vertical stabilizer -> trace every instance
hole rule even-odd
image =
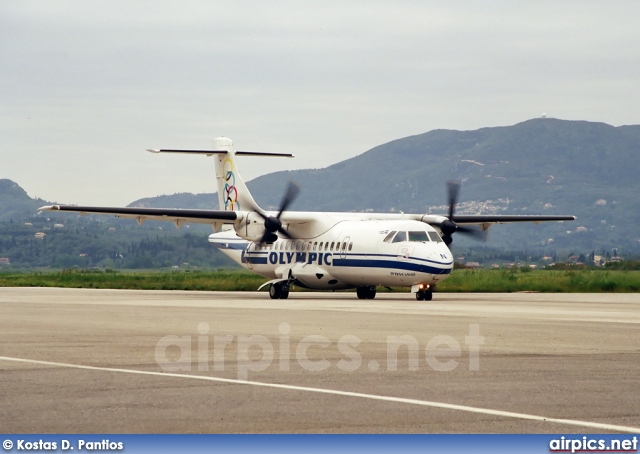
[[[294,157],[294,154],[282,153],[273,153],[242,151],[236,151],[231,140],[224,137],[220,137],[213,140],[214,150],[190,150],[168,149],[148,149],[147,151],[155,153],[167,153],[190,154],[213,156],[215,160],[216,179],[220,210],[231,211],[257,211],[262,212],[251,195],[240,175],[235,155],[251,156]]]
[[[239,173],[236,158],[236,154],[233,143],[230,139],[223,137],[214,139],[213,144],[214,150],[226,151],[228,153],[215,155],[216,163],[216,175],[219,206],[221,210],[230,211],[252,211],[257,209],[257,205],[250,193]]]

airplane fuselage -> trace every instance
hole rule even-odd
[[[271,244],[260,245],[237,236],[234,229],[210,235],[208,240],[220,250],[242,266],[269,279],[285,279],[292,275],[298,285],[314,289],[340,289],[367,286],[399,286],[408,287],[421,284],[433,286],[448,276],[453,269],[453,256],[434,228],[422,222],[409,220],[405,221],[370,221],[344,221],[336,223],[322,234],[312,237],[299,237],[295,240],[281,238]]]

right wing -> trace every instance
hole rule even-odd
[[[76,212],[82,215],[89,214],[110,214],[116,217],[134,219],[140,224],[147,220],[167,221],[173,222],[178,226],[187,223],[215,224],[232,222],[240,220],[244,217],[242,212],[232,211],[212,210],[177,209],[155,208],[111,207],[74,206],[76,205],[51,205],[39,208],[39,211],[57,211]]]

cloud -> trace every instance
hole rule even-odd
[[[213,136],[228,135],[243,149],[287,151],[298,154],[295,161],[242,161],[243,174],[248,178],[281,168],[320,167],[359,154],[380,143],[437,128],[468,129],[513,123],[545,113],[552,117],[601,121],[616,125],[635,123],[639,113],[637,75],[640,71],[638,17],[640,6],[634,2],[536,2],[527,4],[507,2],[321,2],[112,2],[55,1],[51,2],[7,2],[0,12],[0,55],[2,59],[0,120],[2,177],[14,179],[32,195],[74,203],[124,204],[140,197],[184,191],[213,191],[213,167],[196,160],[150,156],[142,150],[151,147],[208,147]]]

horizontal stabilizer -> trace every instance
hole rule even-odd
[[[147,151],[154,153],[166,153],[189,154],[197,154],[210,156],[220,154],[226,154],[229,152],[226,150],[188,150],[166,149],[147,149]],[[242,156],[253,156],[276,157],[285,157],[292,158],[296,156],[294,154],[284,153],[259,152],[243,151],[236,151],[234,154]]]

